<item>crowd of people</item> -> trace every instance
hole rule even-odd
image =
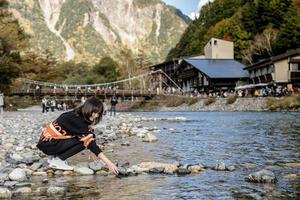
[[[293,87],[289,88],[285,86],[279,86],[269,86],[250,88],[240,89],[236,90],[232,89],[228,90],[209,90],[205,92],[200,92],[196,89],[195,89],[191,91],[184,91],[173,88],[164,88],[162,91],[163,94],[171,95],[175,95],[186,96],[202,98],[215,97],[223,97],[225,98],[229,96],[246,97],[278,97],[287,96],[300,93],[300,88],[298,87]]]
[[[56,110],[60,110],[65,111],[68,109],[68,106],[66,102],[62,101],[58,102],[56,99],[52,98],[52,99],[44,97],[42,100],[42,112],[45,113],[50,111],[53,112]]]
[[[59,101],[54,98],[50,98],[44,97],[42,100],[42,113],[51,112],[49,111],[54,112],[55,110],[66,111],[72,106],[67,104],[67,102],[63,100]],[[115,95],[111,97],[110,102],[110,116],[116,116],[116,112],[117,112],[116,106],[118,103],[118,99]],[[105,99],[103,99],[102,102],[104,110],[103,114],[105,115],[107,113],[108,109]],[[82,96],[80,99],[80,105],[82,105],[86,102],[87,98],[86,96]]]

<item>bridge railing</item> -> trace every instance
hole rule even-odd
[[[61,88],[55,89],[45,88],[41,88],[43,89],[15,89],[11,90],[10,95],[29,95],[44,96],[48,95],[52,96],[59,95],[69,95],[73,96],[80,95],[80,96],[85,95],[105,95],[110,96],[114,95],[123,96],[150,96],[154,95],[154,92],[150,90],[142,90],[138,89],[134,90],[107,89],[102,90],[90,89],[84,90],[74,89],[70,89],[66,90]]]

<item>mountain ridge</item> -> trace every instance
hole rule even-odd
[[[159,62],[164,60],[170,50],[179,40],[188,25],[188,20],[178,9],[170,7],[160,0],[116,0],[113,5],[110,0],[89,0],[85,1],[79,0],[74,1],[70,0],[9,0],[9,8],[24,30],[30,37],[30,50],[41,54],[48,53],[60,61],[66,61],[83,62],[91,64],[97,63],[102,57],[109,56],[116,59],[120,56],[122,50],[127,49],[131,50],[136,55],[142,49],[148,59],[152,62]]]

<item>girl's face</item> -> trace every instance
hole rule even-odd
[[[91,120],[89,121],[94,121],[95,119],[99,117],[99,113],[95,113],[93,112],[89,119]]]

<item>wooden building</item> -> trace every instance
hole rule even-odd
[[[235,89],[236,83],[240,81],[248,83],[249,74],[247,70],[243,70],[246,66],[235,60],[234,59],[234,47],[233,42],[214,38],[212,38],[206,45],[204,48],[205,55],[194,57],[188,57],[179,59],[175,59],[171,61],[159,64],[154,66],[154,70],[161,69],[182,88],[186,92],[194,91],[196,89],[201,92],[212,90],[226,90]]]
[[[199,92],[213,90],[215,91],[222,90],[227,90],[234,89],[238,81],[247,81],[249,75],[247,71],[242,69],[246,67],[239,62],[232,59],[204,59],[186,58],[188,59],[183,59],[179,66],[175,77],[177,81],[184,91],[192,91],[196,88]]]
[[[253,64],[245,68],[245,70],[248,70],[250,77],[250,83],[255,84],[264,83],[281,85],[285,85],[289,84],[298,85],[300,84],[300,48],[295,50],[290,50],[283,54],[269,58]]]
[[[249,77],[248,71],[244,70],[246,66],[237,61],[233,59],[209,59],[201,57],[200,58],[194,57],[189,58],[185,58],[175,61],[162,63],[153,67],[156,70],[161,69],[185,91],[188,92],[194,91],[196,89],[201,92],[212,90],[226,90],[235,89],[237,81],[242,81],[247,82]]]

